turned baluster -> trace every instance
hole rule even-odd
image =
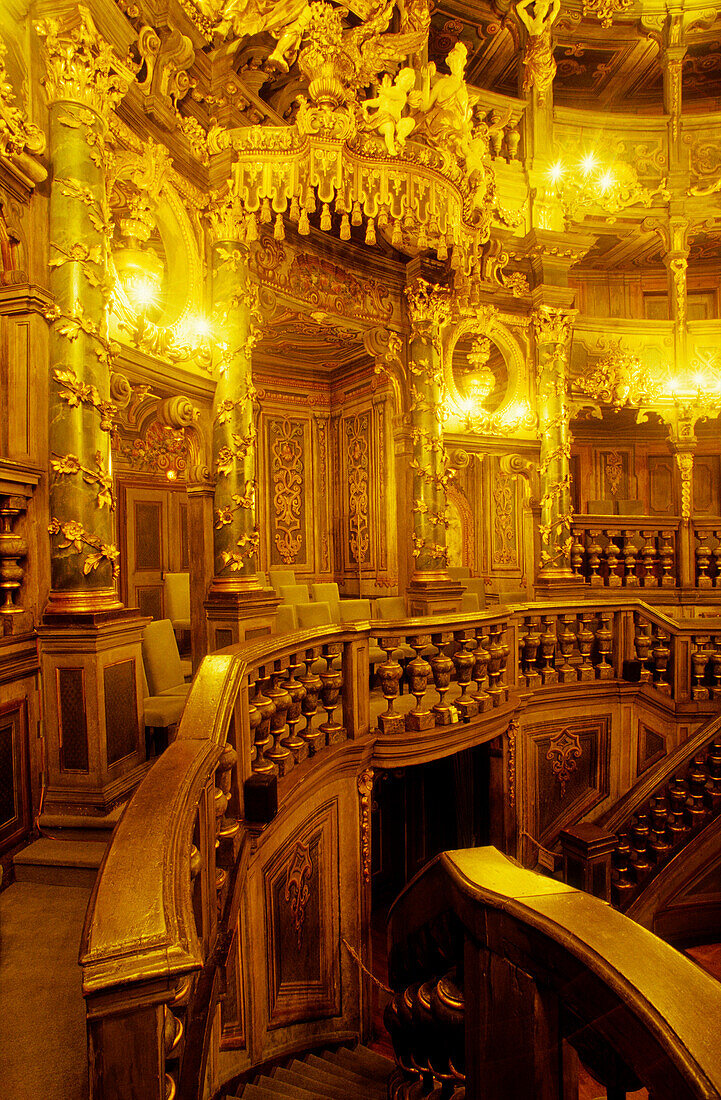
[[[608,543],[606,551],[606,557],[608,569],[608,587],[620,587],[622,584],[622,577],[618,574],[618,569],[620,557],[620,547],[616,541],[618,535],[618,531],[609,529],[605,533],[608,539]]]
[[[710,656],[708,638],[697,637],[692,640],[691,662],[692,666],[692,678],[691,699],[699,701],[709,700],[710,695],[709,688],[704,684],[706,669]]]
[[[453,632],[457,646],[452,658],[456,673],[456,678],[461,690],[461,694],[454,704],[462,720],[467,722],[478,713],[478,707],[473,696],[467,694],[471,679],[475,658],[468,648],[474,632],[466,629]]]
[[[558,619],[558,644],[563,662],[558,670],[558,676],[561,683],[575,682],[577,678],[577,671],[571,661],[575,640],[575,635],[573,628],[575,621],[575,615],[569,614],[561,614]]]
[[[584,548],[585,533],[583,529],[573,528],[572,533],[573,540],[570,555],[570,563],[572,571],[575,575],[581,579],[584,555]]]
[[[174,1059],[178,1057],[180,1043],[183,1037],[184,1030],[182,1020],[174,1014],[167,1005],[164,1006],[163,1039],[164,1053],[166,1059]]]
[[[324,734],[313,724],[317,713],[319,696],[322,685],[322,681],[314,670],[319,660],[316,652],[312,649],[307,649],[305,657],[306,674],[298,678],[305,690],[305,694],[301,702],[301,709],[306,722],[304,729],[298,734],[308,745],[310,755],[314,755],[324,740]]]
[[[578,680],[583,681],[595,679],[595,671],[591,659],[591,649],[594,637],[591,627],[594,617],[593,613],[581,612],[578,617],[579,622],[577,634],[577,638],[581,661],[578,670]]]
[[[708,775],[708,780],[706,789],[710,805],[715,809],[721,799],[721,740],[715,740],[709,747],[706,759],[706,764]]]
[[[659,627],[655,627],[652,650],[653,664],[653,679],[654,687],[663,694],[671,695],[671,686],[667,679],[668,673],[668,664],[671,651],[668,643],[670,639],[669,633]]]
[[[250,754],[250,759],[252,770],[256,771],[256,762],[258,759],[258,749],[256,741],[256,735],[261,719],[260,711],[255,706],[250,696],[250,684],[249,687],[249,698],[248,703],[249,725],[251,741]]]
[[[498,686],[502,694],[502,701],[508,701],[510,689],[506,681],[508,658],[510,654],[510,647],[507,640],[506,627],[504,624],[498,624],[498,644],[500,652],[500,662]]]
[[[626,587],[638,587],[639,583],[639,579],[637,574],[638,552],[635,540],[637,534],[633,531],[622,531],[623,545],[624,573],[624,580],[623,582]]]
[[[203,866],[202,854],[195,844],[192,844],[189,855],[189,871],[191,883],[195,881]]]
[[[706,786],[708,778],[704,756],[699,753],[693,760],[688,772],[689,797],[686,804],[688,819],[693,829],[707,816],[709,809],[706,797]]]
[[[652,664],[648,661],[652,645],[651,624],[641,618],[639,613],[635,613],[635,635],[634,640],[636,656],[641,666],[639,677],[639,682],[648,683],[652,681]]]
[[[635,888],[631,870],[631,849],[628,833],[621,833],[619,837],[618,844],[613,856],[612,890],[614,903],[621,909],[625,908],[626,900]]]
[[[414,651],[414,658],[406,665],[406,674],[410,691],[415,699],[415,708],[405,715],[405,729],[415,731],[421,731],[433,728],[435,724],[434,714],[427,708],[423,709],[422,704],[428,688],[428,680],[432,672],[430,663],[422,656],[422,650],[430,645],[430,635],[420,635],[408,640],[409,644]]]
[[[658,587],[658,579],[655,572],[656,548],[656,535],[655,531],[642,530],[640,533],[645,540],[641,552],[643,571],[642,583],[644,587]]]
[[[612,612],[599,611],[599,623],[596,629],[595,635],[598,647],[599,662],[596,668],[596,675],[599,680],[613,679],[614,671],[613,666],[609,659],[612,649]]]
[[[668,807],[665,797],[661,795],[650,799],[650,828],[649,841],[650,847],[657,859],[663,857],[670,849],[671,845],[667,835],[668,815]]]
[[[238,760],[237,752],[231,744],[226,742],[218,764],[216,773],[217,785],[226,800],[222,815],[219,821],[216,834],[219,840],[231,838],[239,832],[239,824],[236,819],[227,815],[227,809],[231,800],[232,776]]]
[[[228,799],[219,785],[214,787],[215,841],[215,847],[218,848],[220,841],[220,836],[221,824],[228,806]],[[227,871],[218,864],[216,856],[215,877],[215,881],[216,895],[220,894],[227,880]]]
[[[712,685],[710,691],[711,699],[721,698],[721,634],[713,637],[713,648],[711,652],[711,673]]]
[[[601,555],[602,547],[598,540],[601,530],[599,529],[589,529],[588,533],[589,541],[587,547],[589,571],[588,583],[592,586],[597,587],[604,585],[604,580],[600,573]]]
[[[447,636],[440,634],[433,634],[433,642],[438,648],[438,653],[430,660],[436,690],[440,697],[438,703],[432,708],[436,725],[444,726],[458,721],[458,713],[454,706],[444,701],[444,697],[450,686],[451,676],[454,670],[453,660],[443,652],[443,647],[447,641]]]
[[[712,579],[709,574],[709,570],[711,555],[711,550],[708,544],[711,532],[695,530],[695,536],[698,541],[696,548],[696,585],[700,588],[708,588],[712,587]]]
[[[639,813],[631,826],[631,860],[634,877],[637,884],[648,874],[652,865],[648,849],[649,835],[649,829],[648,816],[644,813]]]
[[[675,553],[673,541],[674,531],[663,530],[660,532],[662,541],[660,551],[662,574],[660,581],[661,587],[675,587],[676,583],[675,575],[673,574]]]
[[[334,720],[333,716],[340,703],[340,695],[342,687],[342,671],[340,667],[335,667],[339,661],[339,657],[333,646],[323,645],[323,652],[326,659],[326,668],[319,673],[322,685],[320,694],[322,707],[326,712],[326,721],[320,724],[319,730],[328,746],[339,743],[345,739],[346,732],[343,726]]]
[[[542,632],[540,638],[540,652],[541,668],[540,672],[542,685],[558,683],[558,674],[553,666],[556,644],[556,637],[554,629],[554,616],[545,615],[541,617]]]
[[[688,823],[686,817],[686,805],[688,794],[686,783],[682,777],[676,776],[669,784],[667,788],[667,795],[670,806],[668,830],[672,838],[673,846],[676,847],[683,834],[688,831]]]
[[[271,719],[270,728],[270,733],[273,739],[273,744],[266,752],[266,756],[277,766],[280,777],[285,775],[292,766],[292,754],[282,742],[288,737],[289,731],[286,720],[286,716],[292,701],[290,696],[283,686],[284,673],[280,661],[276,660],[274,664],[274,670],[270,678],[270,685],[266,690],[266,694],[275,706],[275,711]]]
[[[254,683],[255,693],[252,703],[260,714],[260,719],[256,731],[256,759],[254,765],[254,771],[263,774],[276,773],[276,766],[268,757],[268,752],[273,742],[270,732],[271,719],[275,712],[275,705],[264,692],[263,687],[265,681],[263,675],[265,669],[258,669],[258,678]]]
[[[505,698],[505,689],[500,685],[501,665],[503,650],[500,640],[501,625],[494,624],[488,627],[489,635],[488,648],[490,656],[488,667],[489,683],[488,691],[494,708],[498,707]]]
[[[482,713],[491,708],[492,704],[491,698],[486,690],[489,681],[488,676],[488,664],[490,660],[490,654],[486,648],[482,628],[476,628],[476,634],[477,644],[474,657],[473,678],[476,684],[476,700],[480,712]]]
[[[541,639],[537,624],[538,620],[534,617],[525,617],[526,632],[523,642],[523,664],[525,680],[528,687],[534,689],[541,685],[541,676],[536,667],[537,654]]]
[[[399,693],[399,684],[403,671],[399,661],[395,658],[394,653],[401,643],[401,639],[397,637],[384,637],[379,640],[381,646],[386,652],[386,660],[377,666],[377,673],[380,680],[382,693],[387,705],[386,712],[379,715],[378,724],[384,734],[398,734],[405,731],[405,717],[395,711],[395,700]]]
[[[295,674],[304,666],[295,657],[291,657],[288,665],[287,676],[283,686],[291,698],[291,702],[286,715],[288,734],[283,740],[283,744],[291,753],[296,764],[307,758],[309,754],[309,748],[306,742],[298,735],[297,728],[301,720],[302,708],[302,702],[307,690]]]
[[[712,550],[712,555],[714,566],[714,570],[713,583],[714,587],[721,587],[721,530],[713,530],[713,536],[716,541],[716,545]]]

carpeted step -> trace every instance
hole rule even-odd
[[[381,1083],[385,1086],[388,1078],[394,1067],[394,1063],[389,1059],[363,1046],[359,1046],[353,1049],[342,1047],[335,1051],[323,1052],[322,1057]]]
[[[341,1082],[345,1081],[354,1086],[365,1089],[368,1096],[383,1096],[384,1090],[377,1081],[370,1081],[363,1074],[347,1069],[341,1065],[330,1063],[320,1056],[313,1054],[309,1054],[302,1059],[307,1065],[317,1071],[319,1076],[335,1078]]]
[[[273,1100],[278,1096],[277,1092],[273,1091],[272,1087],[268,1087],[269,1083],[268,1078],[261,1078],[264,1084],[260,1085],[252,1083],[249,1083],[244,1086],[239,1098],[235,1098],[235,1100]],[[228,1098],[228,1100],[233,1100],[233,1098]]]
[[[13,859],[16,881],[53,885],[92,887],[107,847],[106,843],[91,841],[78,841],[41,838],[20,851]]]

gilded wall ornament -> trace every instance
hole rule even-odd
[[[302,546],[302,518],[304,475],[303,450],[303,423],[285,418],[281,421],[271,421],[270,427],[271,443],[271,470],[275,532],[273,538],[281,561],[286,565],[294,565]]]
[[[85,576],[94,571],[105,561],[111,564],[113,580],[117,579],[119,572],[119,550],[113,544],[107,544],[87,531],[80,522],[72,520],[65,521],[53,516],[48,526],[48,531],[51,536],[61,536],[62,541],[58,540],[54,545],[56,550],[71,549],[78,554],[82,554],[87,547],[88,552],[83,563],[82,571]]]
[[[15,103],[16,98],[9,80],[5,63],[7,48],[0,39],[0,157],[17,157],[26,152],[34,156],[40,156],[45,150],[46,145],[45,136],[38,126],[29,122],[24,111]]]
[[[515,484],[514,479],[502,473],[498,473],[493,479],[493,519],[495,542],[493,553],[493,562],[497,565],[509,565],[515,563],[516,555],[513,547],[514,507],[514,494]]]
[[[374,775],[373,768],[367,768],[357,777],[357,784],[360,800],[360,823],[361,857],[363,881],[367,884],[371,882],[371,810]]]
[[[368,418],[367,414],[360,414],[345,420],[349,518],[349,548],[351,560],[361,565],[368,561],[370,544],[369,521],[369,467]]]
[[[656,397],[659,389],[658,383],[651,377],[638,356],[629,350],[622,348],[620,338],[617,342],[612,343],[605,356],[596,364],[591,372],[576,380],[577,389],[601,403],[609,404],[618,409],[622,407],[636,407]]]
[[[313,872],[313,865],[310,856],[310,846],[298,841],[288,868],[284,896],[285,900],[290,906],[296,936],[298,951],[302,946],[303,930],[306,914],[306,908],[310,895],[308,880]]]
[[[510,721],[506,731],[507,745],[507,777],[509,806],[513,809],[516,803],[516,741],[520,726],[518,718],[514,717]]]
[[[605,476],[611,496],[615,498],[619,491],[623,476],[623,462],[621,454],[617,450],[613,450],[605,455]]]
[[[78,6],[76,15],[65,20],[45,19],[36,24],[36,31],[44,41],[44,53],[46,69],[45,89],[49,105],[59,101],[83,104],[107,121],[110,112],[127,92],[134,75],[131,66],[118,58],[113,49],[98,32],[88,9]]]
[[[551,762],[552,769],[560,784],[560,793],[561,799],[565,797],[567,783],[572,773],[577,767],[577,761],[582,757],[582,749],[579,736],[566,728],[550,740],[550,745],[545,758]]]
[[[607,29],[612,26],[614,16],[627,14],[631,7],[634,0],[583,0],[583,16],[589,16],[594,15],[600,20],[601,26]]]

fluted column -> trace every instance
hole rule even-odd
[[[107,332],[109,212],[106,191],[106,161],[105,138],[109,113],[127,89],[131,75],[85,14],[73,26],[46,19],[36,27],[45,41],[46,89],[49,108],[51,176],[49,227],[50,288],[55,301],[47,316],[51,323],[49,406],[51,581],[49,612],[93,611],[120,606],[114,583],[118,570],[118,551],[115,545],[110,437],[113,408],[109,399],[111,355]]]
[[[245,620],[252,619],[254,634],[271,628],[277,602],[270,591],[262,587],[257,575],[259,535],[256,518],[256,480],[257,434],[254,412],[255,391],[252,378],[252,349],[260,333],[257,290],[249,275],[247,245],[243,243],[240,221],[231,198],[214,203],[209,216],[212,243],[213,325],[217,382],[213,410],[213,475],[215,482],[213,517],[214,541],[214,574],[206,607],[210,629],[209,645],[212,650],[246,637]]]
[[[409,373],[411,396],[411,434],[413,443],[412,518],[412,541],[414,566],[409,587],[410,612],[419,614],[456,609],[460,601],[461,587],[451,581],[448,571],[446,532],[448,528],[446,490],[448,478],[448,464],[443,431],[445,389],[441,341],[443,327],[449,322],[452,306],[451,293],[448,288],[433,285],[418,277],[405,291],[410,325]]]
[[[541,507],[539,580],[572,580],[573,575],[570,564],[571,532],[569,415],[566,400],[568,358],[575,310],[541,305],[532,315],[536,354],[537,384],[537,403],[541,446],[539,470],[540,474]]]

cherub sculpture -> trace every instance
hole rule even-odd
[[[409,101],[409,94],[415,82],[415,71],[411,68],[407,67],[400,70],[392,83],[389,74],[384,75],[376,98],[364,101],[361,105],[364,123],[368,128],[377,130],[383,138],[389,155],[394,156],[398,154],[405,144],[407,138],[415,126],[415,118],[408,116],[403,117],[403,112]],[[371,116],[370,110],[375,110]]]

